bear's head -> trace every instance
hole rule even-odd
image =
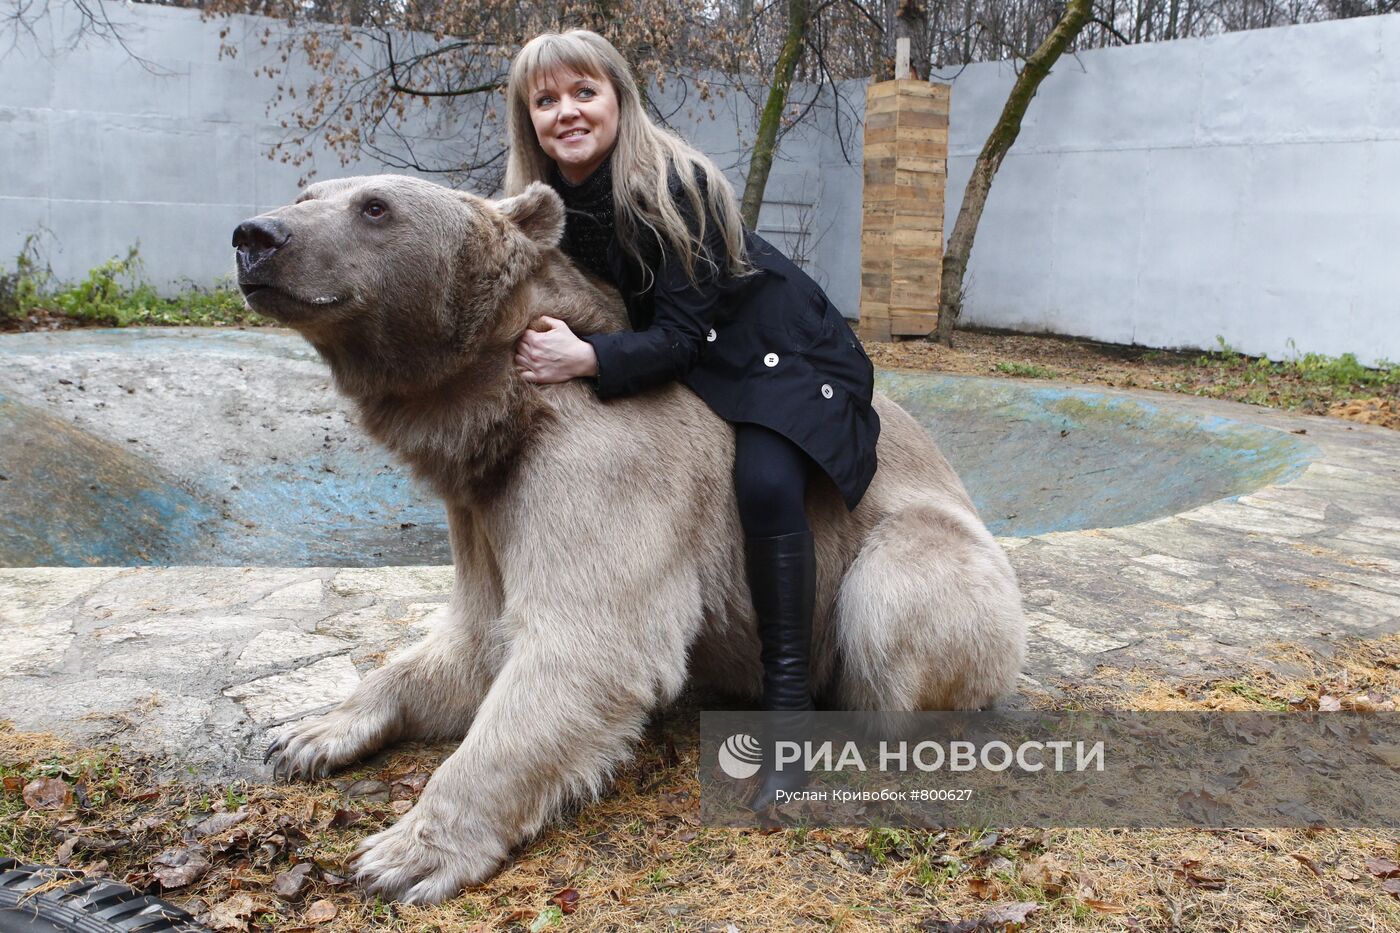
[[[351,394],[410,391],[431,387],[447,377],[468,369],[485,355],[504,355],[529,322],[530,313],[519,293],[545,259],[562,236],[565,210],[557,194],[538,182],[516,197],[495,202],[408,176],[380,175],[324,181],[308,186],[294,203],[240,223],[234,234],[238,283],[250,308],[300,332],[329,362],[341,388]]]

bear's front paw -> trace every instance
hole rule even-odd
[[[505,847],[491,843],[489,834],[472,831],[464,825],[448,820],[434,818],[421,802],[394,825],[364,840],[351,858],[356,881],[369,893],[410,904],[434,904],[448,899],[461,892],[464,887],[484,882],[504,859]]]
[[[388,716],[353,712],[342,707],[319,719],[291,726],[270,743],[264,756],[264,762],[272,764],[274,778],[313,780],[376,751],[389,740],[392,729]]]

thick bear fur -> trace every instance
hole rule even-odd
[[[733,431],[686,388],[675,384],[604,404],[581,382],[539,386],[523,382],[513,368],[513,346],[541,312],[562,318],[579,334],[623,326],[617,294],[584,277],[556,247],[563,228],[563,205],[545,185],[495,202],[404,176],[371,176],[316,183],[291,205],[254,218],[266,234],[239,257],[240,281],[251,307],[297,329],[329,363],[337,387],[357,404],[363,427],[437,491],[447,508],[456,573],[449,615],[426,639],[364,679],[353,695],[327,716],[287,728],[269,750],[278,774],[317,777],[406,738],[462,739],[400,822],[366,840],[356,856],[357,877],[372,892],[411,902],[437,902],[487,878],[569,799],[603,792],[612,769],[629,754],[650,712],[675,698],[691,675],[756,698],[760,689],[759,643],[745,580],[741,531],[732,489]],[[1024,656],[1025,624],[1013,570],[934,442],[904,410],[877,393],[879,470],[858,508],[849,513],[825,476],[811,483],[807,506],[818,549],[813,686],[833,707],[895,711],[979,708],[1014,689]]]

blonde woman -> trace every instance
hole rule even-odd
[[[603,400],[679,379],[736,429],[735,491],[745,540],[746,569],[762,647],[764,710],[812,710],[809,660],[815,580],[813,541],[804,509],[805,488],[815,469],[826,475],[854,510],[875,472],[879,420],[871,406],[874,370],[845,321],[814,281],[760,237],[742,228],[731,186],[709,158],[647,117],[631,70],[616,49],[597,33],[577,30],[539,35],[518,52],[509,76],[510,142],[505,193],[515,195],[536,180],[551,185],[564,199],[568,215],[561,249],[581,266],[620,289],[633,331],[577,337],[562,321],[546,317],[547,331],[528,330],[517,346],[516,365],[523,379],[540,384],[590,378]],[[751,805],[761,810],[799,782],[767,768]]]

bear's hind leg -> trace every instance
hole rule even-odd
[[[1025,652],[1025,633],[1018,589],[1012,569],[999,547],[974,516],[942,503],[926,502],[906,506],[885,518],[871,533],[843,580],[837,598],[834,627],[843,664],[839,694],[843,708],[900,711],[927,709],[978,709],[1014,690]]]

